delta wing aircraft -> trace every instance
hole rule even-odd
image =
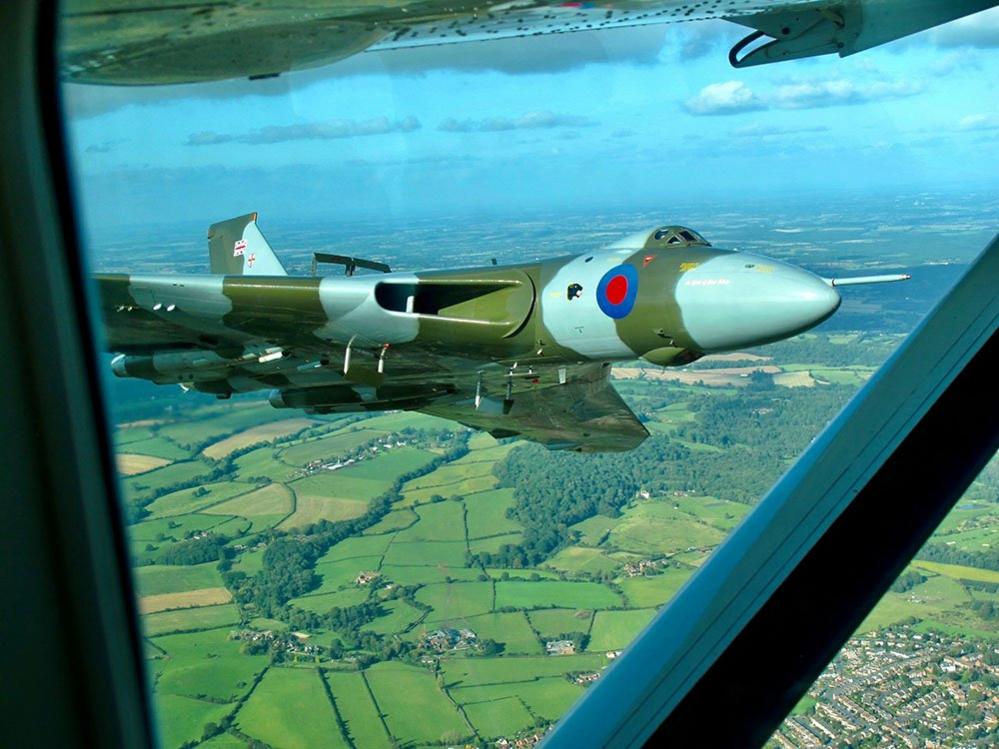
[[[61,72],[66,81],[126,85],[183,83],[241,77],[268,77],[292,70],[329,64],[365,50],[382,50],[632,26],[723,19],[754,29],[729,52],[731,64],[742,67],[827,54],[853,54],[995,5],[993,0],[598,0],[66,0],[62,4]]]
[[[764,344],[796,335],[827,319],[840,305],[837,285],[903,280],[906,276],[825,279],[787,263],[747,253],[714,248],[698,233],[682,226],[664,226],[635,234],[598,251],[528,264],[413,273],[393,272],[381,263],[316,252],[312,276],[288,276],[250,214],[211,225],[208,233],[211,275],[101,275],[97,277],[109,350],[119,353],[110,363],[115,375],[183,386],[224,397],[269,388],[272,406],[321,413],[408,409],[449,418],[500,437],[520,435],[558,450],[611,451],[635,448],[649,434],[608,381],[612,362],[641,358],[661,366],[684,365],[708,354]],[[316,261],[342,264],[347,274],[318,277]],[[381,272],[354,276],[358,266]]]

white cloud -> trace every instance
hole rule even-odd
[[[269,144],[299,140],[329,140],[395,133],[405,133],[420,129],[421,123],[414,116],[408,116],[398,120],[390,120],[384,116],[366,120],[335,119],[322,122],[304,123],[282,126],[269,126],[241,134],[232,134],[204,131],[191,134],[185,144],[195,146],[220,144],[234,142],[250,144]]]
[[[699,93],[685,102],[686,109],[692,114],[700,116],[705,115],[727,115],[763,109],[767,106],[752,90],[741,81],[734,80],[726,82],[710,84],[701,89]]]
[[[960,119],[957,124],[957,129],[962,131],[989,130],[999,128],[999,115],[991,114],[978,113],[965,116]]]
[[[776,108],[789,109],[804,109],[863,103],[905,97],[920,93],[924,87],[920,82],[906,79],[876,81],[867,83],[858,83],[842,78],[819,81],[791,83],[779,86],[767,96],[767,100]]]
[[[787,109],[798,110],[867,103],[900,98],[915,95],[925,90],[922,82],[909,79],[884,79],[859,83],[843,78],[794,81],[781,84],[769,90],[756,92],[740,81],[729,81],[707,85],[695,96],[687,100],[684,105],[688,112],[696,116],[711,115],[729,115],[764,109]]]
[[[510,117],[498,116],[475,120],[470,119],[460,120],[449,118],[442,121],[439,125],[438,130],[446,132],[493,132],[536,129],[548,129],[560,127],[584,127],[596,124],[593,120],[579,115],[559,114],[547,111],[537,111],[526,113],[517,117]]]

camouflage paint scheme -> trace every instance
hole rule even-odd
[[[212,275],[101,275],[97,277],[109,349],[120,354],[111,365],[116,374],[164,384],[179,384],[221,396],[270,388],[272,405],[320,413],[407,408],[446,417],[500,436],[519,434],[552,447],[590,451],[631,449],[648,434],[614,390],[608,379],[612,362],[642,358],[663,366],[686,364],[707,353],[731,350],[790,337],[819,323],[835,311],[841,300],[831,282],[793,266],[750,254],[713,248],[697,233],[682,227],[662,227],[642,232],[598,251],[523,265],[358,276],[288,277],[250,215],[214,224],[208,232]]]
[[[848,55],[994,5],[996,0],[715,0],[706,3],[681,0],[628,0],[589,2],[556,0],[262,0],[67,0],[61,3],[61,74],[68,81],[123,85],[173,84],[241,77],[266,77],[293,70],[329,64],[367,49],[380,50],[588,30],[723,18],[756,30],[736,46],[729,55],[733,65],[740,67],[825,54]]]

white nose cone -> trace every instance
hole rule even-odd
[[[818,324],[835,312],[841,301],[837,291],[819,277],[798,267],[760,256],[744,253],[734,253],[716,257],[683,274],[678,282],[676,296],[685,327],[700,349],[707,352],[728,350],[766,343],[796,335]]]

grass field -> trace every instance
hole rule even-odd
[[[639,609],[624,611],[596,611],[594,618],[590,641],[587,648],[593,651],[605,651],[625,648],[649,622],[656,613],[655,609]]]
[[[376,497],[385,491],[391,484],[391,478],[373,479],[356,477],[350,468],[322,472],[293,481],[290,485],[300,500],[340,498],[365,502]]]
[[[478,569],[468,568],[438,564],[432,564],[421,566],[406,566],[382,565],[381,572],[386,578],[402,585],[408,585],[434,583],[446,583],[448,579],[463,581],[476,581],[481,573]]]
[[[124,479],[122,485],[126,499],[132,501],[145,499],[153,496],[164,488],[182,482],[207,476],[211,470],[207,463],[200,461],[188,461],[173,464],[141,474]]]
[[[199,749],[246,749],[246,742],[242,740],[230,733],[222,733],[208,740],[198,744]]]
[[[577,531],[580,535],[579,543],[589,546],[597,546],[617,524],[617,520],[608,517],[604,515],[595,515],[570,527],[572,530]]]
[[[514,503],[513,490],[508,488],[500,489],[465,495],[465,505],[467,509],[468,535],[470,539],[493,536],[522,530],[521,524],[516,521],[506,517],[506,512]]]
[[[464,625],[474,631],[479,639],[491,639],[505,644],[505,653],[516,654],[539,654],[543,652],[541,645],[536,637],[524,612],[505,612],[484,614],[464,620]]]
[[[159,745],[167,749],[176,749],[189,742],[200,740],[203,734],[205,724],[209,722],[217,722],[232,710],[232,706],[215,704],[197,699],[169,694],[157,693],[154,698],[157,730],[160,740]]]
[[[496,581],[496,607],[533,608],[558,607],[565,608],[604,608],[622,605],[621,597],[603,584],[590,582],[550,581],[529,582],[528,581]]]
[[[667,502],[648,501],[626,510],[624,516],[610,532],[605,545],[642,554],[666,554],[683,550],[692,547],[712,546],[720,542],[725,534],[716,528],[693,519],[689,514],[676,510]]]
[[[495,476],[487,474],[461,479],[450,483],[414,488],[404,485],[403,490],[404,498],[400,506],[411,506],[428,502],[435,494],[447,498],[454,496],[462,497],[487,491],[494,489],[499,481]]]
[[[599,573],[612,571],[618,567],[620,563],[609,557],[601,550],[587,547],[571,546],[560,551],[547,561],[544,566],[569,572],[580,572]]]
[[[215,605],[229,603],[232,599],[232,595],[226,587],[214,587],[180,592],[144,596],[139,599],[139,609],[142,614],[149,614],[162,611]]]
[[[373,702],[363,676],[359,673],[327,671],[324,675],[332,693],[338,710],[355,747],[359,749],[392,749],[393,743],[386,731],[377,709]]]
[[[458,742],[461,738],[470,736],[472,732],[456,708],[439,689],[431,673],[427,670],[399,663],[385,662],[376,664],[366,670],[365,676],[391,732],[396,738],[414,742]]]
[[[233,604],[220,605],[160,612],[147,615],[142,617],[143,628],[148,636],[177,632],[183,632],[227,626],[238,623],[240,619],[237,607]]]
[[[129,476],[142,473],[168,465],[171,461],[167,459],[158,457],[133,453],[120,452],[115,455],[118,473],[124,476]]]
[[[404,542],[433,541],[465,541],[465,532],[464,507],[462,503],[446,501],[420,506],[416,511],[420,521],[410,527],[397,533],[393,545]]]
[[[382,436],[380,432],[359,429],[359,430],[327,435],[318,439],[306,441],[283,450],[280,455],[281,460],[287,463],[299,466],[304,466],[316,460],[330,460],[349,452],[366,443]]]
[[[890,592],[885,595],[856,631],[863,633],[868,632],[914,617],[925,619],[941,618],[945,613],[970,600],[967,593],[958,582],[943,575],[937,575],[903,593]]]
[[[456,583],[436,583],[427,585],[416,592],[415,599],[434,608],[425,621],[429,623],[450,622],[448,623],[462,622],[469,617],[489,612],[493,610],[493,584],[489,582],[458,582]]]
[[[628,601],[628,605],[634,607],[649,607],[662,605],[669,600],[690,576],[694,570],[682,567],[669,567],[660,574],[652,576],[641,576],[624,578],[618,583]]]
[[[409,427],[431,431],[453,431],[454,423],[446,419],[413,412],[400,411],[376,415],[358,422],[356,426],[363,429],[388,433],[397,432],[405,428]]]
[[[355,580],[360,572],[365,571],[377,570],[380,566],[381,556],[367,556],[327,562],[317,565],[315,572],[321,576],[322,580],[321,586],[313,593],[323,593],[332,592],[344,586],[354,586]]]
[[[527,682],[546,677],[562,676],[567,673],[599,670],[609,662],[603,654],[579,654],[564,656],[536,656],[488,658],[454,658],[442,663],[447,688],[493,685],[516,681],[521,687]],[[478,698],[467,701],[482,701]]]
[[[150,661],[150,669],[156,677],[156,692],[232,702],[249,690],[255,676],[266,667],[269,659],[266,655],[248,655],[241,653],[241,643],[229,638],[230,629],[226,627],[186,634],[168,635],[154,638],[152,642],[165,655]]]
[[[300,608],[318,613],[325,613],[334,607],[345,607],[357,605],[367,600],[370,590],[365,587],[356,587],[330,593],[312,594],[289,600],[289,604]]]
[[[517,699],[529,707],[534,714],[549,720],[554,720],[561,716],[583,692],[583,688],[571,683],[560,676],[552,676],[524,682],[512,682],[452,689],[450,693],[462,705],[487,705],[497,701],[504,701],[508,699]],[[473,710],[473,714],[479,713]]]
[[[750,508],[746,505],[713,497],[699,496],[685,497],[671,498],[667,501],[676,508],[683,512],[693,516],[700,521],[713,526],[724,532],[728,532],[737,525],[748,512]]]
[[[578,632],[587,633],[590,629],[594,611],[587,609],[543,609],[529,612],[527,615],[531,623],[543,638],[552,639],[563,633]]]
[[[166,439],[156,436],[150,436],[149,438],[131,442],[125,446],[129,454],[138,454],[160,458],[169,462],[188,459],[193,457],[189,451]]]
[[[159,497],[147,506],[150,516],[154,518],[187,514],[199,511],[221,502],[236,495],[252,491],[255,485],[231,481],[224,481],[181,490]]]
[[[263,518],[284,517],[292,511],[293,505],[293,498],[291,492],[284,486],[280,484],[271,484],[203,509],[203,512],[211,514],[235,515],[252,519]]]
[[[584,688],[568,681],[563,678],[546,678],[533,682],[517,685],[516,693],[522,701],[526,704],[533,714],[550,721],[554,721],[561,717],[584,692]],[[589,670],[600,670],[599,666]]]
[[[232,569],[240,571],[250,575],[260,571],[263,567],[263,559],[264,549],[260,549],[254,551],[244,552],[238,555],[232,563]]]
[[[408,627],[416,622],[423,616],[423,612],[419,610],[402,600],[394,600],[384,603],[383,607],[388,613],[365,625],[360,629],[382,634],[399,633],[405,631]]]
[[[207,457],[213,459],[220,459],[235,451],[256,443],[267,442],[294,434],[318,423],[308,418],[291,418],[259,425],[243,431],[215,443],[204,449],[203,454]]]
[[[426,475],[407,482],[405,487],[406,491],[453,484],[474,478],[491,475],[493,466],[492,462],[483,462],[469,463],[453,462],[440,467]]]
[[[389,547],[384,560],[385,564],[392,565],[445,565],[449,567],[460,567],[464,565],[466,547],[464,541],[437,541],[433,542],[419,541],[411,542],[395,541]]]
[[[113,431],[112,438],[116,448],[120,448],[128,444],[148,439],[154,436],[154,431],[150,428],[152,422],[141,426],[139,425],[128,426],[120,425]]]
[[[281,668],[271,667],[237,715],[236,722],[242,732],[274,746],[290,749],[310,749],[314,747],[328,747],[348,749],[349,745],[339,730],[333,709],[318,671],[312,668]]]
[[[275,457],[275,449],[271,447],[262,447],[239,457],[235,461],[237,476],[240,480],[250,480],[258,478],[265,478],[278,483],[287,482],[300,469],[282,462]]]
[[[773,381],[775,385],[794,388],[797,387],[816,387],[816,382],[808,371],[798,371],[794,372],[784,372],[773,375]]]
[[[419,518],[413,510],[406,508],[402,508],[390,512],[377,523],[372,526],[365,531],[365,535],[376,535],[404,529],[417,522]]]
[[[144,545],[145,543],[164,544],[184,539],[187,534],[197,531],[209,530],[229,521],[231,517],[198,513],[159,519],[146,520],[128,527],[129,540],[135,545]]]
[[[462,705],[469,720],[481,735],[486,738],[497,738],[510,735],[530,727],[534,723],[534,719],[518,696],[507,696],[480,702]]]
[[[222,578],[214,562],[197,565],[148,565],[135,568],[133,574],[139,594],[143,596],[150,596],[222,586]]]
[[[332,546],[328,552],[318,560],[317,564],[356,557],[377,556],[383,555],[387,550],[392,540],[391,535],[380,535],[378,536],[357,536],[346,539]]]
[[[978,551],[989,548],[999,547],[999,519],[997,522],[981,527],[969,528],[940,537],[938,540],[968,551]]]
[[[300,482],[295,482],[297,497],[295,501],[295,511],[289,516],[280,522],[277,526],[282,530],[286,530],[303,527],[324,520],[335,522],[359,517],[367,511],[369,499],[351,499],[336,497],[325,497],[312,494],[302,494],[298,489]]]
[[[473,553],[498,553],[504,545],[519,545],[522,541],[523,537],[523,533],[511,533],[485,538],[476,539],[469,541],[469,551]]]
[[[208,418],[187,418],[160,427],[158,433],[183,447],[188,448],[214,438],[221,438],[257,425],[275,421],[280,417],[267,403],[255,402],[231,403],[216,411],[218,415]]]
[[[967,580],[999,584],[999,572],[980,568],[918,560],[913,560],[912,566],[957,580]]]

